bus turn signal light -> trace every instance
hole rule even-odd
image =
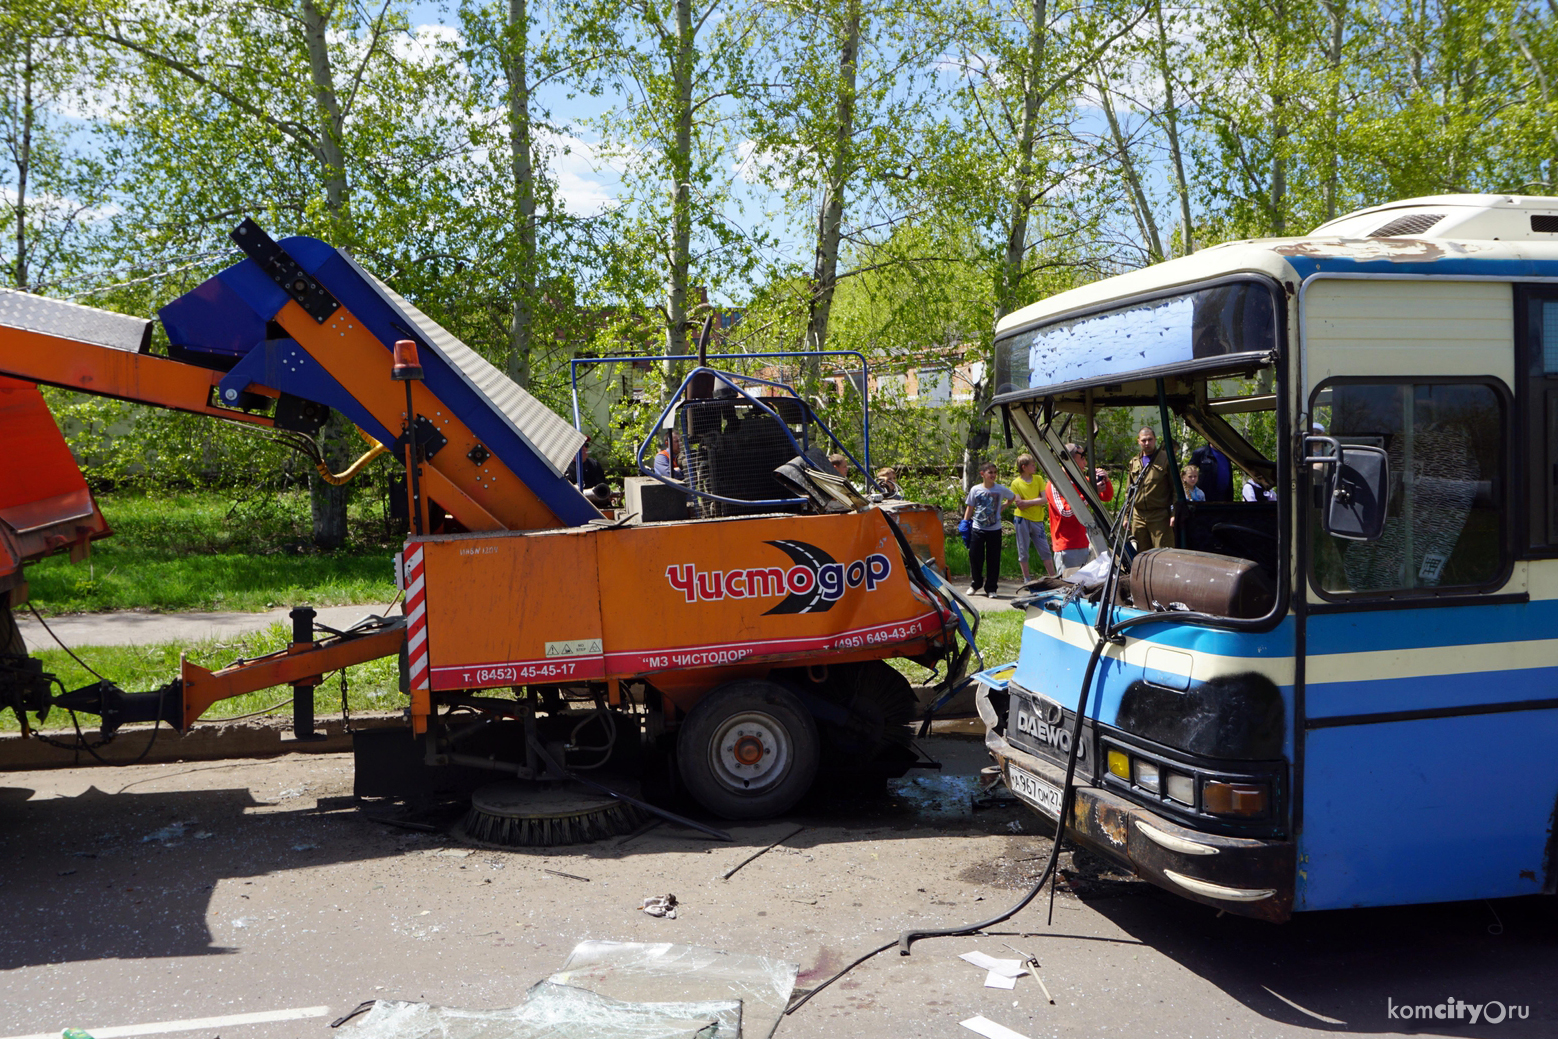
[[[1129,781],[1131,777],[1130,760],[1127,754],[1121,750],[1110,749],[1107,753],[1107,764],[1109,772],[1119,778]]]
[[[1204,810],[1212,815],[1259,816],[1266,813],[1268,805],[1267,789],[1264,785],[1238,784],[1216,781],[1207,781],[1204,786],[1202,792]]]

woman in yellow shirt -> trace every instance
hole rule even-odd
[[[1035,459],[1025,452],[1017,458],[1018,477],[1012,480],[1010,486],[1018,498],[1014,503],[1014,524],[1019,562],[1024,584],[1032,579],[1029,562],[1031,546],[1037,550],[1036,566],[1039,576],[1048,576],[1048,568],[1045,561],[1051,557],[1051,548],[1047,532],[1047,512],[1044,493],[1044,481],[1038,477]]]

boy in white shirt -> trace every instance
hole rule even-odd
[[[1001,513],[1006,503],[1018,499],[1011,489],[995,482],[997,467],[994,462],[985,462],[980,469],[982,483],[971,488],[967,494],[964,519],[972,524],[969,552],[971,571],[970,594],[979,593],[982,585],[986,595],[997,597],[1001,551]]]

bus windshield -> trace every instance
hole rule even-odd
[[[1270,283],[1247,279],[1138,303],[1109,311],[1020,330],[995,342],[996,398],[1015,399],[1043,395],[1111,381],[1243,367],[1276,351],[1278,342],[1277,309]]]

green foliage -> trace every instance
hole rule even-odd
[[[69,30],[67,9],[52,0],[9,0],[0,10],[0,165],[0,226],[6,230],[0,241],[0,284],[25,290],[54,292],[72,283],[81,270],[83,244],[101,207],[108,203],[115,180],[113,166],[84,148],[73,137],[72,119],[65,112],[90,106],[94,84],[77,73],[84,59],[82,43]]]
[[[945,500],[950,467],[1011,455],[986,421],[993,322],[1022,306],[1098,277],[1225,238],[1301,231],[1338,212],[1395,197],[1448,191],[1553,192],[1558,161],[1558,26],[1548,0],[1453,0],[1428,6],[1392,0],[1218,0],[1192,8],[1108,0],[890,5],[860,0],[775,5],[737,0],[642,0],[548,5],[463,0],[454,32],[413,32],[404,0],[380,8],[312,0],[178,0],[152,5],[13,0],[0,13],[0,261],[6,281],[143,316],[236,258],[225,233],[245,214],[280,234],[309,233],[341,246],[472,347],[522,380],[548,406],[569,415],[568,361],[577,354],[661,353],[700,321],[699,287],[745,306],[730,349],[795,350],[827,329],[826,348],[860,350],[878,375],[872,464],[898,467],[912,491]],[[219,486],[281,494],[309,478],[308,462],[209,421],[51,392],[51,400],[95,488]],[[567,211],[555,161],[597,132],[596,155],[620,165],[622,192],[596,216]],[[585,416],[607,467],[623,473],[675,367],[636,381],[647,402]],[[857,451],[858,398],[820,381],[838,373],[817,368],[787,374]],[[929,409],[905,398],[899,377],[935,366],[971,375],[951,406]],[[544,102],[582,94],[600,98],[598,119],[570,125]],[[1129,454],[1128,417],[1100,431],[1100,455],[1114,465]],[[381,462],[360,487],[371,512],[392,466]],[[1269,440],[1269,415],[1240,418],[1257,445]],[[336,465],[358,449],[349,438],[327,446]],[[1104,90],[1119,126],[1103,128]]]
[[[1348,210],[1397,198],[1454,192],[1552,193],[1558,152],[1551,67],[1558,54],[1558,28],[1548,7],[1516,0],[1459,0],[1431,6],[1384,0],[1314,0],[1276,4],[1225,0],[1190,15],[1173,60],[1182,89],[1199,99],[1192,117],[1201,204],[1206,208],[1203,240],[1298,233]]]
[[[310,548],[308,506],[301,491],[232,500],[212,493],[123,493],[102,496],[99,503],[115,535],[95,543],[90,558],[78,564],[56,555],[28,568],[30,601],[47,614],[117,610],[187,611],[192,610],[260,610],[283,606],[389,602],[394,598],[392,537],[386,534],[383,517],[360,503],[353,527],[360,538],[336,553],[317,553]],[[378,542],[361,540],[362,532],[380,531]]]
[[[310,461],[242,427],[213,421],[209,418],[45,387],[44,394],[65,438],[89,482],[96,488],[229,486],[251,488],[275,488],[298,484],[313,467]]]

